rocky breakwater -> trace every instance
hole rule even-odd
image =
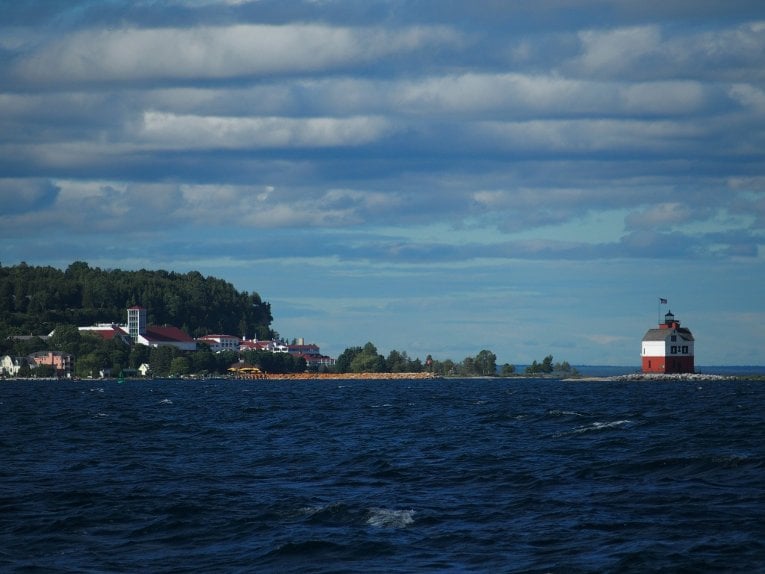
[[[649,373],[635,373],[617,376],[610,379],[616,381],[719,381],[734,380],[736,377],[712,374],[688,373],[675,373],[671,374]]]

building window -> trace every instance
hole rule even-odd
[[[683,354],[687,354],[689,352],[688,350],[688,346],[683,346],[682,348],[682,352]]]
[[[677,352],[677,346],[672,346],[671,349],[671,354],[676,354]]]
[[[676,342],[677,338],[676,334],[671,336],[671,341],[674,342]]]

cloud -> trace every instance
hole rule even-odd
[[[691,205],[678,202],[666,202],[650,206],[639,211],[630,213],[625,220],[627,228],[631,230],[646,229],[672,229],[690,222],[706,220],[714,215],[714,209],[703,206],[695,207]]]
[[[40,179],[0,179],[0,197],[2,201],[2,212],[0,212],[0,222],[11,217],[35,212],[46,209],[55,204],[60,192],[60,188],[48,180]]]
[[[585,73],[591,74],[614,76],[623,74],[626,70],[630,70],[642,60],[656,58],[661,39],[660,29],[656,26],[642,26],[610,30],[589,30],[580,32],[579,37],[582,44],[582,55],[577,59],[577,63]]]
[[[292,118],[276,117],[254,118],[179,115],[159,112],[145,112],[139,136],[148,144],[158,144],[163,147],[177,147],[185,149],[204,148],[224,148],[319,147],[358,145],[372,142],[383,136],[389,129],[389,124],[384,118],[360,117],[339,119],[333,118]]]
[[[222,79],[338,70],[353,63],[371,62],[395,54],[409,52],[443,44],[454,44],[458,39],[457,34],[445,28],[417,27],[395,30],[378,28],[356,29],[314,24],[265,25],[260,23],[213,27],[140,29],[128,28],[113,30],[95,29],[78,32],[54,41],[22,57],[15,67],[15,75],[19,80],[33,84],[50,84],[156,81],[162,82],[197,79]]]
[[[581,53],[569,61],[566,66],[571,72],[591,77],[625,78],[638,79],[650,76],[654,78],[724,78],[729,81],[762,81],[765,73],[759,63],[765,50],[765,28],[761,22],[746,22],[733,27],[724,27],[712,30],[676,29],[671,34],[667,28],[657,24],[616,28],[583,30],[577,34],[581,43]]]

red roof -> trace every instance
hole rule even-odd
[[[111,340],[117,337],[127,337],[128,333],[120,327],[115,325],[109,326],[101,326],[90,328],[80,328],[81,332],[85,332],[97,335],[105,340]]]
[[[111,340],[117,337],[123,337],[128,335],[124,330],[115,327],[115,328],[107,330],[100,330],[100,329],[89,331],[98,335],[105,340]]]
[[[154,341],[179,342],[185,342],[194,343],[193,339],[179,328],[171,326],[148,326],[144,335],[147,340]]]

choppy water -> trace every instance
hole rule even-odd
[[[0,382],[0,570],[7,572],[516,572],[765,572],[765,382],[623,383],[516,380],[451,380],[447,381],[242,381],[52,382]]]

